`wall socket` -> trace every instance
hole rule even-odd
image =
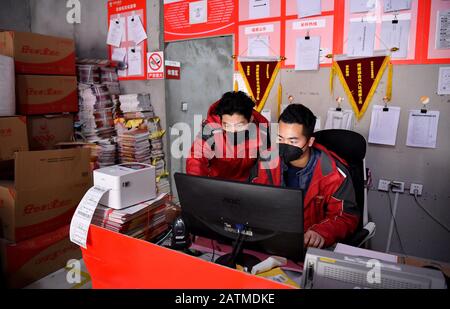
[[[392,192],[399,193],[404,193],[404,191],[405,183],[400,181],[392,181]]]
[[[383,191],[388,192],[389,190],[389,186],[391,182],[392,181],[388,180],[381,179],[379,180],[378,189],[379,191]]]
[[[411,183],[410,188],[410,194],[413,195],[415,194],[415,191],[417,191],[417,196],[421,196],[422,194],[423,189],[423,185],[421,184]]]

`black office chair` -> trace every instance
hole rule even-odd
[[[348,163],[348,169],[353,181],[355,192],[357,205],[360,211],[361,219],[357,231],[347,239],[343,243],[353,246],[360,247],[374,236],[376,227],[374,222],[368,222],[367,193],[367,173],[365,165],[365,159],[367,143],[363,136],[353,131],[338,129],[329,129],[315,132],[316,142],[322,145],[339,156]]]

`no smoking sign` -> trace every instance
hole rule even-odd
[[[147,79],[164,79],[164,56],[163,52],[151,52],[147,53]]]

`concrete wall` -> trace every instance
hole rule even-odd
[[[168,126],[177,128],[176,123],[187,123],[193,126],[194,115],[202,115],[204,119],[210,105],[219,99],[224,92],[231,90],[233,69],[232,62],[233,41],[231,36],[226,37],[219,37],[190,41],[167,43],[165,51],[167,59],[181,61],[181,80],[166,80],[166,99]],[[180,159],[172,157],[170,161],[170,165],[172,176],[176,172],[185,172],[185,158]],[[188,111],[181,111],[181,103],[185,101],[188,105]],[[172,141],[176,139],[177,135],[167,137]],[[192,132],[191,139],[199,132]],[[176,189],[172,180],[172,190]]]
[[[450,97],[436,95],[439,65],[395,65],[394,72],[392,106],[401,106],[401,114],[396,146],[385,146],[369,144],[366,157],[366,164],[372,171],[373,185],[368,197],[370,218],[378,225],[376,235],[371,244],[373,249],[385,251],[391,215],[387,194],[377,191],[378,179],[383,179],[404,181],[407,188],[411,182],[424,184],[423,196],[419,198],[420,203],[444,224],[450,227],[450,139],[448,135],[450,131]],[[406,193],[399,196],[396,220],[404,249],[407,254],[446,261],[450,261],[450,234],[438,225],[419,208],[411,195]],[[321,117],[322,129],[325,123],[327,109],[337,106],[329,91],[329,68],[322,68],[316,72],[296,72],[292,70],[282,70],[265,106],[272,110],[272,119],[276,119],[276,110],[277,87],[280,77],[283,87],[283,104],[287,104],[289,95],[294,95],[294,102],[308,106],[317,116]],[[419,97],[425,95],[432,99],[428,109],[440,111],[437,146],[436,150],[406,147],[406,139],[408,120],[408,110],[413,109],[420,109]],[[387,72],[386,72],[364,117],[356,123],[355,130],[367,139],[370,125],[371,105],[381,104],[385,91]],[[351,109],[348,100],[338,79],[335,78],[335,97],[340,96],[345,97],[343,108]],[[394,232],[391,245],[391,252],[402,252],[397,236]],[[392,204],[395,195],[391,193]]]
[[[108,26],[107,15],[107,0],[80,0],[81,6],[81,24],[69,24],[66,20],[66,16],[69,9],[66,6],[67,1],[61,0],[23,0],[19,1],[9,0],[2,0],[0,14],[0,29],[7,29],[25,31],[71,38],[75,40],[77,58],[96,58],[105,59],[109,56],[106,42]],[[125,81],[121,83],[122,93],[135,93],[146,92],[151,93],[152,102],[156,113],[161,119],[162,125],[166,127],[165,94],[164,81]],[[162,23],[162,11],[161,0],[147,0],[147,33],[149,38],[147,42],[149,51],[163,50]]]
[[[30,24],[31,20],[30,15],[30,5],[29,0],[18,1],[8,0],[2,0],[0,6],[1,4],[0,15],[0,30],[30,31]]]

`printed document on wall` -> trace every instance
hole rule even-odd
[[[432,148],[436,148],[437,136],[439,117],[440,111],[428,111],[425,113],[423,113],[419,110],[411,110],[409,116],[407,139],[406,145],[411,147]]]
[[[384,106],[378,105],[374,105],[372,112],[371,118],[371,122],[369,132],[369,143],[388,145],[394,146],[396,142],[396,139],[399,122],[400,114],[400,107],[389,106],[388,111],[383,111]]]
[[[327,113],[327,117],[324,129],[326,130],[329,129],[340,129],[351,130],[353,129],[354,121],[354,115],[352,110],[346,110],[338,111],[334,108],[330,108],[328,112]]]

